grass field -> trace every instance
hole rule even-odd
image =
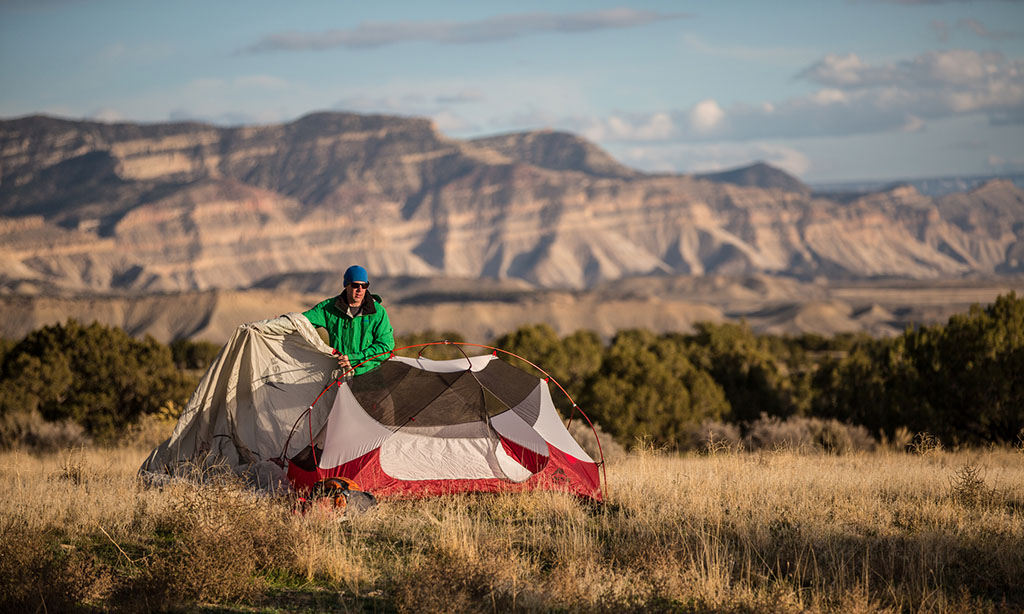
[[[135,471],[149,449],[141,447],[82,449],[41,457],[13,451],[0,455],[0,607],[3,611],[366,612],[549,612],[1021,612],[1024,608],[1024,453],[1011,449],[953,452],[928,448],[912,454],[880,452],[834,456],[783,451],[676,456],[649,451],[633,452],[608,467],[609,499],[605,506],[589,505],[560,494],[462,496],[410,501],[385,501],[366,515],[343,519],[330,512],[293,513],[290,502],[252,495],[229,479],[202,486],[179,484],[147,489],[136,480]]]

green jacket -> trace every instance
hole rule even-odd
[[[359,313],[353,319],[347,315],[347,305],[343,294],[335,297],[326,299],[302,314],[315,326],[324,327],[327,331],[330,345],[341,354],[348,355],[350,364],[354,366],[379,354],[385,355],[369,361],[355,369],[354,373],[358,375],[373,369],[389,357],[386,353],[394,349],[393,330],[386,311],[381,304],[382,298],[375,294],[369,294],[364,300]]]

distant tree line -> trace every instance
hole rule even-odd
[[[894,338],[876,339],[863,334],[828,337],[812,334],[792,336],[756,335],[744,323],[698,324],[693,334],[655,334],[642,330],[622,330],[605,347],[593,333],[581,331],[560,339],[546,324],[526,327],[497,339],[496,344],[545,366],[589,415],[625,444],[644,437],[658,444],[684,447],[694,424],[719,420],[745,429],[764,417],[782,419],[797,416],[836,420],[862,426],[878,436],[893,438],[901,431],[929,433],[947,444],[977,444],[1018,441],[1024,433],[1024,300],[1010,292],[986,307],[973,306],[968,313],[953,316],[946,324],[913,328]]]
[[[877,339],[864,335],[757,335],[745,323],[698,324],[692,334],[657,334],[644,330],[623,330],[606,343],[589,330],[561,337],[545,324],[521,327],[491,344],[527,358],[547,371],[594,421],[627,446],[641,438],[666,447],[692,447],[695,425],[720,423],[740,433],[796,417],[860,425],[879,437],[894,437],[900,432],[927,432],[948,444],[979,444],[1018,441],[1024,427],[1024,300],[1011,293],[984,307],[976,306],[941,325],[913,328],[894,338]],[[0,341],[0,446],[14,445],[43,422],[73,423],[97,440],[115,440],[131,423],[172,403],[183,407],[203,371],[220,350],[216,344],[179,340],[167,346],[149,338],[138,341],[119,329],[73,321],[38,329],[19,341]],[[457,332],[438,334],[422,333],[398,338],[397,347],[441,339],[463,341]],[[436,346],[423,351],[428,358],[457,358],[463,354],[457,347]],[[555,401],[567,416],[574,408],[558,394]]]

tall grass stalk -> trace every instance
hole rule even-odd
[[[204,486],[182,483],[146,488],[134,475],[147,450],[129,448],[72,450],[40,456],[11,451],[0,456],[0,608],[33,611],[195,611],[207,604],[238,611],[482,611],[861,612],[1016,612],[1024,609],[1024,457],[1014,450],[960,451],[933,450],[926,454],[879,452],[836,455],[718,450],[706,455],[675,456],[647,448],[627,455],[608,467],[609,499],[605,505],[589,504],[558,493],[456,496],[407,501],[384,501],[370,513],[348,518],[323,509],[297,514],[288,500],[256,496],[231,479]]]

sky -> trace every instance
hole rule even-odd
[[[280,123],[323,110],[429,117],[446,137],[465,138],[537,129],[567,130],[595,142],[624,164],[650,172],[710,172],[764,160],[812,183],[1024,172],[1024,0],[632,0],[479,2],[475,1],[390,2],[304,1],[0,0],[0,118],[40,114],[113,122],[203,121],[219,125]]]

